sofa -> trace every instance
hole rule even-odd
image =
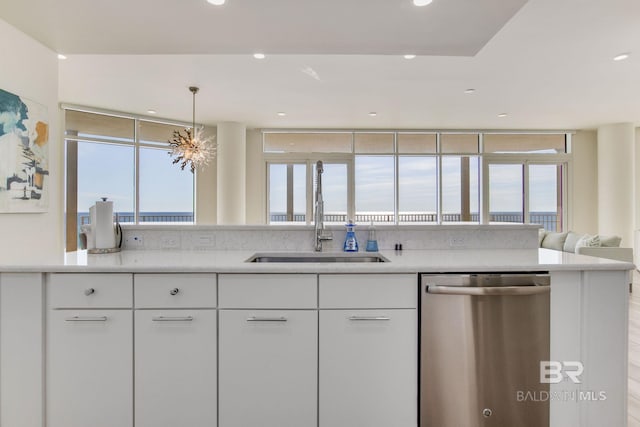
[[[540,228],[539,233],[539,247],[544,248],[609,259],[628,262],[633,262],[633,248],[620,247],[621,238],[618,236],[593,235],[576,233],[572,231],[564,232],[550,232]]]

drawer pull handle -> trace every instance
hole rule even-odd
[[[72,322],[103,322],[107,321],[107,316],[88,316],[84,317],[78,316],[72,316],[74,317],[66,318],[65,321]]]
[[[288,320],[285,316],[279,317],[259,317],[253,316],[246,319],[247,322],[287,322]]]
[[[86,290],[85,288],[84,294],[85,296],[89,296],[95,293],[95,289],[93,288],[87,288]]]
[[[156,322],[169,321],[173,321],[190,322],[194,320],[195,319],[191,316],[179,317],[174,317],[168,316],[170,317],[162,316],[155,316],[157,317],[152,317],[152,321]]]
[[[390,317],[382,316],[350,316],[349,319],[351,321],[388,321],[392,319]]]
[[[175,288],[170,291],[170,295],[174,296],[178,294],[179,292],[179,288]]]

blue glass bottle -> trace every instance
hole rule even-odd
[[[371,220],[371,224],[369,228],[369,232],[365,250],[368,252],[378,252],[378,243],[376,237],[375,229],[372,221]]]
[[[351,220],[349,223],[344,225],[347,227],[347,231],[344,243],[343,251],[347,252],[358,252],[358,244],[356,236],[354,229],[355,225]]]

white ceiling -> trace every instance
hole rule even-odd
[[[60,101],[146,115],[148,109],[157,110],[160,117],[191,121],[191,95],[187,87],[194,84],[201,88],[197,101],[197,121],[214,124],[220,121],[240,121],[251,127],[306,128],[574,129],[593,128],[606,123],[629,122],[640,124],[640,0],[529,0],[523,7],[524,0],[436,0],[429,6],[417,9],[406,0],[324,0],[320,3],[301,0],[229,0],[224,7],[214,7],[201,0],[114,0],[90,4],[85,0],[0,0],[0,17],[57,51],[67,53],[68,59],[60,62]],[[632,52],[630,59],[616,62],[611,59],[620,52]],[[268,56],[258,61],[249,54],[261,50]],[[403,59],[402,53],[423,53],[413,60]],[[477,89],[472,95],[463,93],[468,88]],[[276,115],[279,110],[288,113],[284,118]],[[506,111],[508,117],[496,117]]]

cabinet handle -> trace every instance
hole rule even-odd
[[[107,316],[88,316],[84,317],[78,316],[72,316],[74,317],[66,318],[65,321],[72,322],[103,322],[107,321]]]
[[[91,295],[95,293],[95,289],[93,288],[87,288],[86,290],[85,288],[84,295],[87,296]]]
[[[388,321],[392,319],[390,317],[382,316],[350,316],[349,319],[351,321]]]
[[[170,291],[170,295],[174,296],[178,294],[179,292],[179,288],[175,288]]]
[[[288,320],[285,316],[279,317],[259,317],[253,316],[246,319],[247,322],[287,322]]]
[[[180,321],[189,322],[194,320],[195,319],[191,316],[182,317],[178,317],[154,316],[156,317],[152,317],[152,321]]]

